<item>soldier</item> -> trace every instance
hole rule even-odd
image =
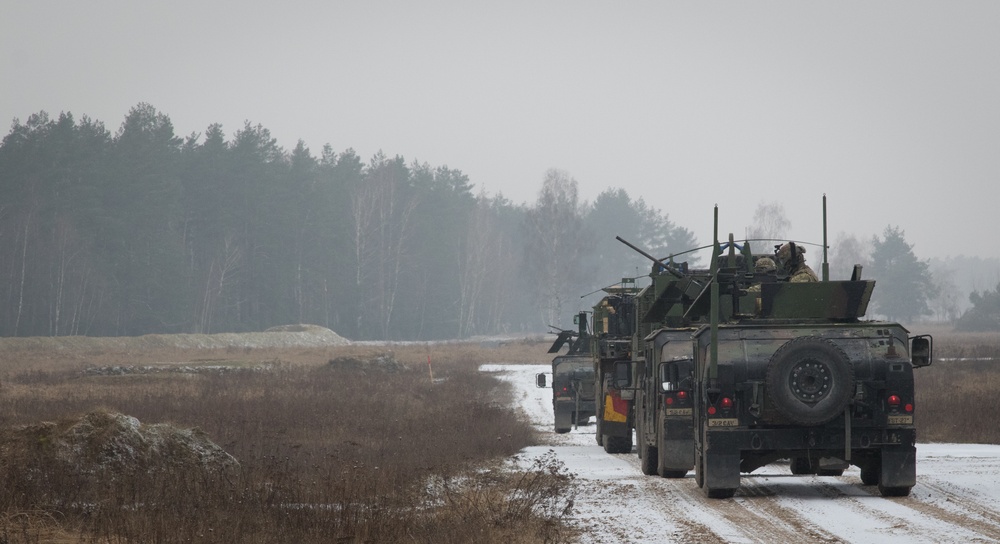
[[[775,259],[778,266],[788,274],[788,281],[793,282],[819,282],[818,276],[815,273],[805,262],[804,254],[805,248],[798,246],[793,242],[787,242],[776,249]]]
[[[756,275],[765,274],[775,275],[776,267],[775,263],[772,258],[765,256],[756,259],[754,266],[754,270]],[[760,313],[760,307],[761,303],[760,299],[761,295],[761,283],[757,282],[751,285],[747,290],[747,292],[757,299],[755,303],[757,313]]]
[[[765,256],[757,259],[754,264],[755,268],[755,273],[760,274],[771,273],[775,272],[776,268],[774,260],[769,257]]]

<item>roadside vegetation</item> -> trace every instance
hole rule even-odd
[[[992,423],[1000,419],[1000,359],[1000,332],[967,333],[944,330],[931,330],[934,336],[934,364],[929,367],[915,370],[918,441],[926,442],[1000,444],[1000,428]]]
[[[575,497],[573,477],[551,456],[524,470],[514,470],[504,461],[538,440],[529,424],[519,416],[507,385],[476,369],[483,363],[546,363],[548,342],[403,344],[390,346],[352,345],[332,348],[237,349],[176,351],[160,344],[135,353],[46,351],[39,346],[15,352],[3,351],[0,372],[0,543],[25,542],[477,542],[510,544],[571,541],[575,533],[565,525]],[[1000,369],[1000,334],[930,330],[935,336],[935,365],[915,371],[919,441],[1000,444],[1000,431],[982,423],[1000,419]],[[130,420],[148,432],[166,427],[203,442],[161,442],[159,458],[122,438],[120,422]],[[207,441],[228,456],[207,449]],[[59,452],[73,451],[72,463]],[[81,439],[80,428],[91,430]]]
[[[572,477],[551,457],[527,470],[513,471],[504,461],[535,441],[531,426],[518,415],[506,384],[476,370],[481,362],[492,362],[497,349],[452,345],[412,345],[386,352],[359,346],[317,351],[291,350],[290,359],[257,357],[263,353],[211,354],[196,362],[189,352],[161,359],[187,363],[155,364],[144,356],[125,362],[120,354],[90,354],[88,363],[46,353],[23,354],[0,374],[0,542],[490,542],[517,543],[565,541],[571,534],[560,524],[572,505]],[[167,424],[189,435],[209,438],[239,464],[211,463],[200,446],[192,456],[177,445],[157,447],[169,454],[149,457],[149,441],[136,439],[135,428],[149,429],[152,424]],[[505,351],[539,354],[544,361],[544,346],[525,344]],[[137,419],[141,424],[121,431],[122,415]],[[86,439],[79,439],[80,427],[90,430]],[[77,437],[68,448],[67,436]]]

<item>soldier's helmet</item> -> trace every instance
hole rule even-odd
[[[793,242],[788,242],[777,248],[775,257],[778,265],[786,267],[790,265],[793,265],[804,259],[805,248],[797,245]],[[792,252],[795,251],[795,258],[793,259]]]
[[[776,265],[773,259],[769,257],[765,256],[757,259],[754,266],[755,270],[755,273],[768,273],[776,271]]]

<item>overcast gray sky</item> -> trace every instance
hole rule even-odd
[[[706,244],[712,237],[712,206],[720,205],[720,231],[743,235],[759,202],[781,201],[792,223],[791,238],[821,242],[821,195],[828,194],[830,242],[841,231],[869,239],[889,225],[901,227],[920,258],[965,254],[1000,258],[996,205],[1000,175],[1000,1],[801,2],[377,1],[108,1],[0,0],[0,121],[5,135],[11,121],[41,111],[90,116],[116,131],[130,108],[145,101],[170,117],[179,136],[202,131],[211,123],[221,123],[229,138],[248,121],[265,126],[286,150],[302,138],[316,156],[327,142],[338,152],[350,147],[366,160],[378,151],[464,171],[477,188],[521,202],[534,202],[546,169],[563,169],[579,182],[582,199],[592,200],[607,187],[620,187],[660,209]]]

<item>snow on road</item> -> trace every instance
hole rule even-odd
[[[969,542],[1000,542],[1000,446],[961,444],[917,444],[917,484],[908,498],[882,498],[874,486],[862,486],[858,469],[853,466],[840,477],[792,476],[786,463],[772,464],[744,477],[734,499],[708,500],[694,482],[693,471],[681,480],[642,475],[636,454],[609,455],[596,444],[593,423],[564,434],[554,434],[550,389],[535,388],[534,374],[549,371],[549,365],[487,365],[481,368],[513,383],[515,395],[525,413],[544,436],[547,445],[528,448],[521,453],[522,462],[528,462],[550,450],[577,476],[578,488],[572,523],[581,530],[581,543],[731,542],[746,543],[801,542],[916,543]]]

